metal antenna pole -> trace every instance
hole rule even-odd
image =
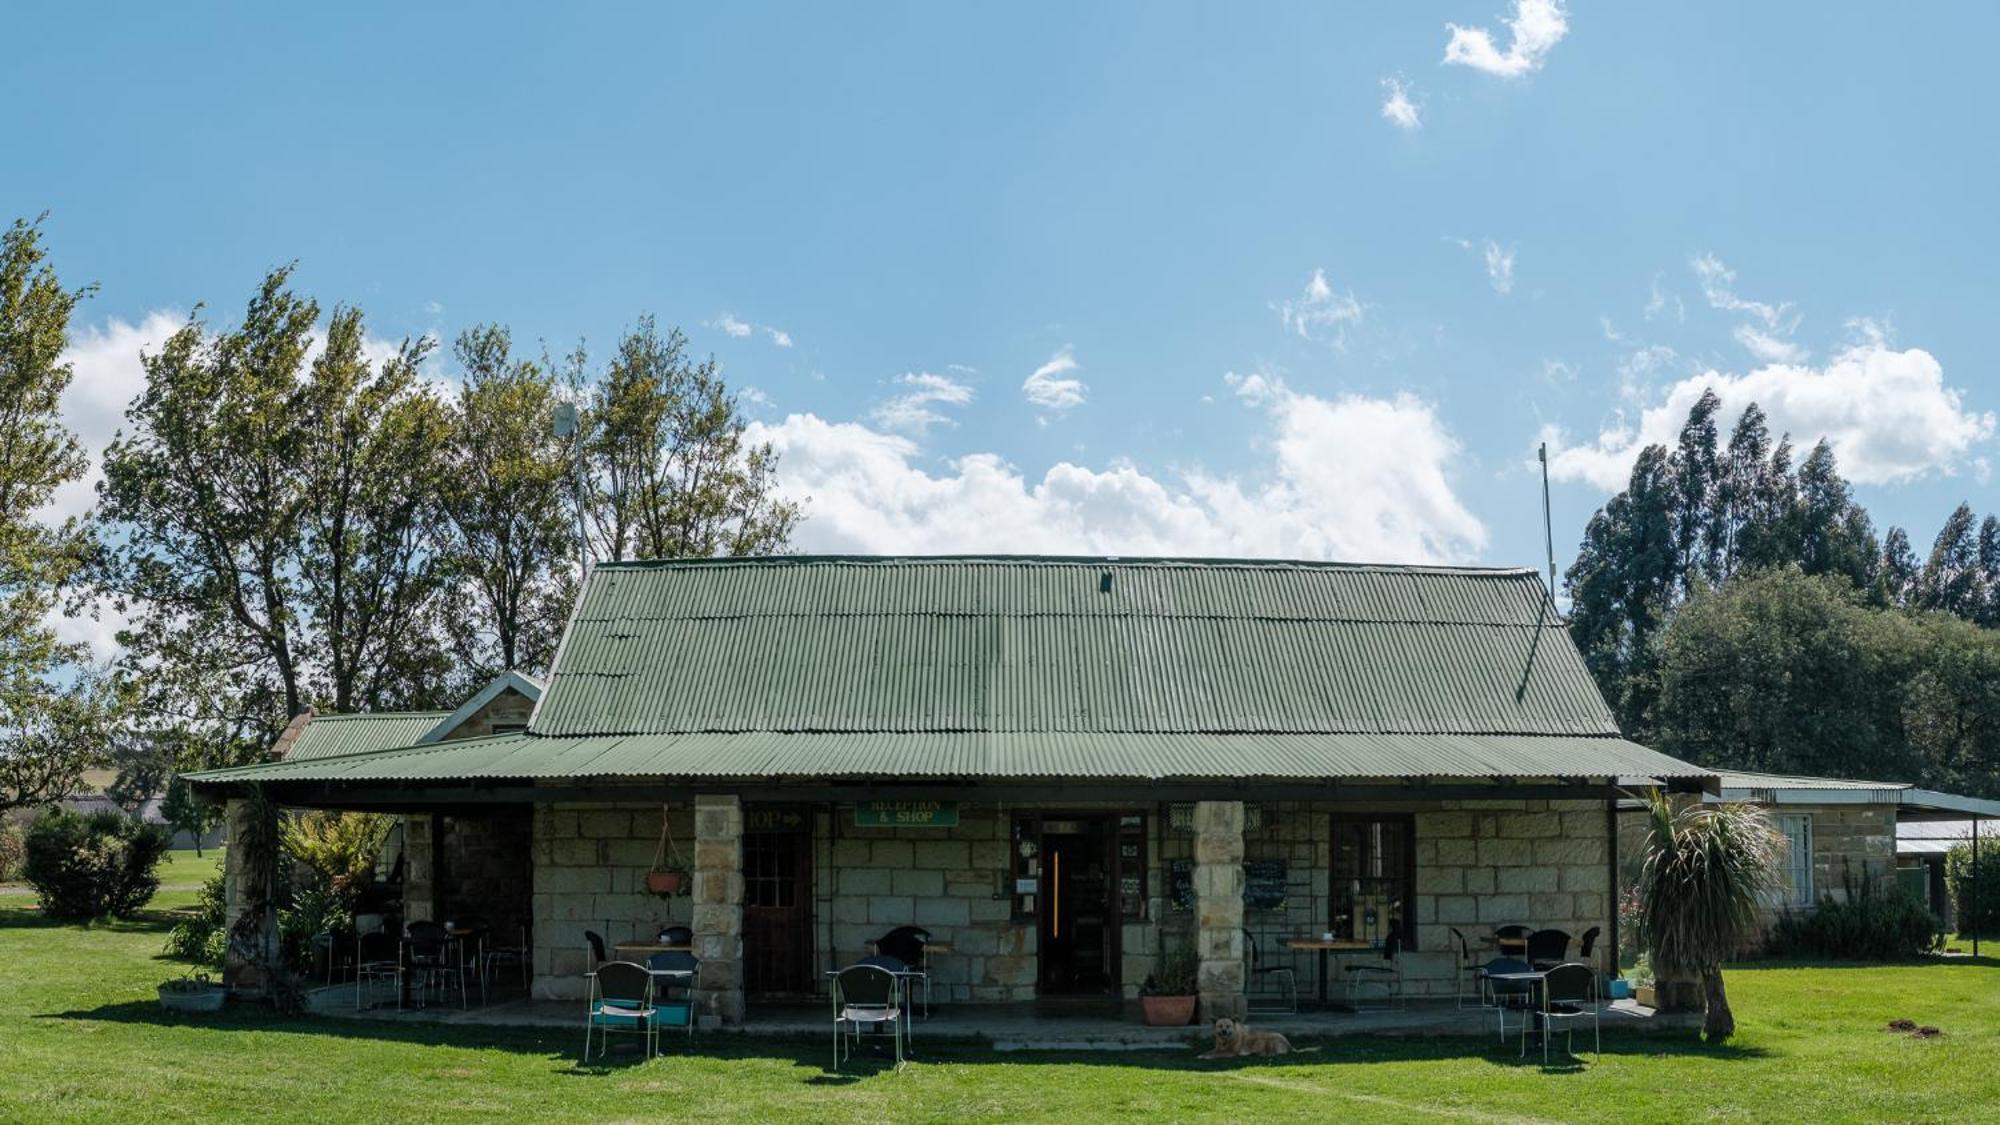
[[[1554,603],[1556,584],[1556,564],[1553,550],[1552,523],[1548,477],[1548,461],[1545,441],[1537,448],[1541,471],[1542,497],[1545,531],[1545,542],[1549,580],[1548,595],[1552,604]]]
[[[576,519],[581,580],[587,580],[591,569],[592,557],[588,541],[585,512],[584,467],[582,446],[583,434],[578,410],[573,403],[564,402],[557,404],[554,415],[554,431],[557,437],[569,437],[572,441],[572,487]]]

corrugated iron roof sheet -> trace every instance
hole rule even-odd
[[[1875,791],[1889,792],[1911,788],[1906,783],[1725,771],[1716,771],[1720,786],[1726,792],[1733,789],[1756,790],[1805,790],[1809,789]]]
[[[280,762],[190,775],[201,782],[320,782],[519,781],[604,778],[727,779],[884,779],[1309,780],[1313,779],[1706,777],[1709,772],[1615,737],[1497,735],[1086,733],[844,733],[710,732],[557,738],[518,733],[335,758]]]
[[[304,725],[286,753],[286,761],[300,761],[408,746],[416,742],[451,714],[443,711],[315,715]]]
[[[949,731],[1103,733],[1439,733],[1615,735],[1618,729],[1533,571],[1240,561],[1002,558],[783,558],[602,565],[595,570],[530,729],[550,736],[721,731]]]

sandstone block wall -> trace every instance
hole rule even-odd
[[[587,957],[586,929],[600,933],[608,944],[623,940],[649,940],[667,925],[692,925],[692,896],[661,898],[645,890],[645,876],[652,867],[660,833],[662,808],[659,804],[556,804],[536,806],[532,826],[532,935],[535,996],[551,998],[582,998]],[[678,804],[669,810],[671,828],[684,864],[693,868],[694,817],[692,804]]]

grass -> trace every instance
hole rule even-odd
[[[611,1066],[576,1066],[579,1036],[566,1031],[450,1028],[278,1018],[252,1011],[178,1018],[159,1011],[152,988],[185,968],[158,956],[170,909],[192,894],[166,891],[141,919],[82,927],[42,921],[22,899],[0,899],[0,1119],[37,1121],[106,1118],[407,1120],[493,1118],[773,1120],[1091,1120],[1142,1114],[1170,1120],[1535,1120],[1970,1120],[2000,1104],[2000,960],[1969,959],[1891,966],[1764,964],[1734,968],[1727,975],[1742,1031],[1727,1047],[1706,1047],[1685,1034],[1616,1035],[1601,1060],[1545,1069],[1485,1040],[1337,1039],[1317,1053],[1269,1063],[1202,1062],[1187,1052],[1005,1055],[966,1047],[896,1073],[865,1068],[826,1076],[823,1040],[789,1043],[710,1036],[651,1064],[614,1049]],[[1947,1037],[1926,1041],[1882,1032],[1884,1022],[1901,1016],[1943,1028]],[[176,867],[163,884],[197,883]]]

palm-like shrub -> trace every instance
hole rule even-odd
[[[1677,809],[1657,793],[1650,802],[1650,826],[1639,883],[1642,934],[1653,968],[1664,978],[1697,978],[1705,1000],[1704,1034],[1712,1041],[1732,1035],[1735,1027],[1722,978],[1722,963],[1750,943],[1757,933],[1760,896],[1773,885],[1784,842],[1763,810],[1753,805],[1691,803]]]
[[[309,811],[281,819],[280,828],[283,849],[288,856],[314,873],[321,886],[344,892],[370,879],[378,856],[394,822],[392,816],[353,812]]]

